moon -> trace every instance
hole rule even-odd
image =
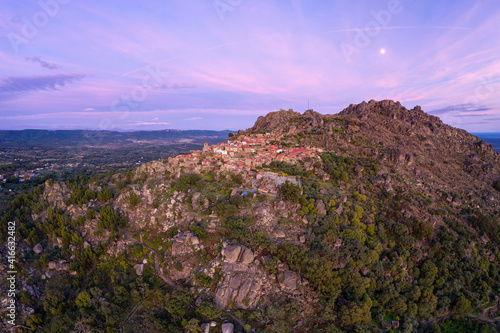
[[[380,54],[383,55],[386,53],[386,49],[385,48],[381,48],[380,50]]]

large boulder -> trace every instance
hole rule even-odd
[[[280,285],[283,290],[290,292],[292,292],[297,289],[298,285],[300,282],[300,276],[296,273],[292,271],[288,270],[287,270],[280,274],[279,281],[280,279]]]
[[[200,327],[201,329],[201,333],[209,333],[210,331],[210,324],[208,323],[203,323],[203,325],[202,323]]]
[[[193,251],[192,245],[196,248],[200,243],[199,238],[190,232],[181,233],[174,237],[172,245],[172,256],[178,256],[187,254],[191,254]]]
[[[223,254],[230,263],[232,263],[236,262],[239,258],[240,253],[242,249],[243,248],[239,245],[227,245],[223,250]]]
[[[324,202],[321,200],[317,200],[315,204],[315,205],[317,209],[317,213],[321,215],[326,215],[327,211],[326,210]]]
[[[233,333],[234,331],[234,325],[231,323],[225,323],[223,324],[222,325],[222,333]]]
[[[253,251],[247,248],[245,248],[241,255],[241,263],[248,265],[249,264],[254,261],[254,255]]]
[[[201,193],[199,192],[197,192],[193,194],[192,199],[192,203],[193,207],[196,207],[198,203],[199,202],[201,197]]]
[[[285,232],[279,229],[277,229],[273,231],[273,235],[277,238],[285,238],[286,236]]]
[[[136,272],[137,275],[142,276],[143,272],[144,265],[142,264],[138,264],[134,266],[134,268]]]
[[[33,251],[37,254],[41,253],[43,250],[43,248],[39,242],[38,244],[37,244],[33,247]]]

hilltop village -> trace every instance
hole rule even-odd
[[[308,159],[320,159],[319,155],[324,149],[306,146],[302,147],[286,147],[279,144],[279,137],[275,137],[270,133],[265,134],[243,135],[235,139],[214,145],[205,144],[203,150],[198,150],[186,155],[179,155],[169,159],[170,172],[177,174],[183,170],[198,173],[215,169],[242,174],[245,179],[251,179],[252,190],[239,189],[244,192],[259,192],[265,194],[276,194],[278,187],[287,181],[301,186],[300,178],[289,176],[285,174],[263,171],[258,168],[269,165],[273,162],[285,162],[289,164],[294,164],[301,160]]]

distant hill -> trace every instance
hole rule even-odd
[[[141,144],[177,144],[181,143],[202,144],[205,142],[212,143],[216,143],[227,139],[228,131],[192,130],[171,130],[124,132],[108,131],[74,130],[29,130],[12,131],[8,130],[0,131],[0,147],[16,147],[23,146],[43,148],[57,148],[81,146],[103,147],[119,145],[123,147]]]

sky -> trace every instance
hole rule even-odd
[[[473,132],[500,132],[500,2],[496,0],[363,0],[252,0],[150,0],[146,1],[58,0],[1,0],[0,5],[0,129],[80,129],[125,130],[191,129],[236,130],[251,127],[258,116],[282,109],[304,112],[309,107],[323,114],[338,113],[348,106],[362,101],[390,99],[400,101],[408,110],[419,104],[424,111],[439,117],[446,123]]]

